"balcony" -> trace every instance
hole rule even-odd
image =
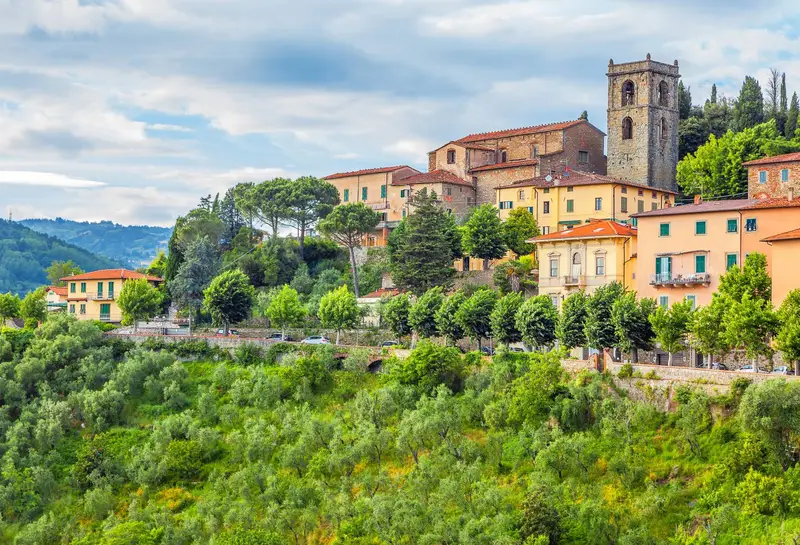
[[[88,293],[82,294],[87,300],[100,301],[110,301],[114,300],[115,296],[116,295],[112,292],[103,294],[93,293]]]
[[[655,286],[671,286],[675,287],[697,285],[708,285],[711,281],[711,276],[707,273],[697,273],[685,275],[680,274],[672,275],[672,273],[658,273],[660,274],[651,275],[650,285]]]
[[[365,203],[368,207],[375,211],[386,210],[390,209],[389,203],[387,202],[381,202],[377,203]]]
[[[563,285],[567,287],[582,287],[586,284],[585,280],[585,276],[580,275],[578,276],[567,276],[563,277]]]

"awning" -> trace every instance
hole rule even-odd
[[[574,225],[578,225],[582,223],[580,220],[563,220],[558,222],[559,225],[566,225],[570,226]]]

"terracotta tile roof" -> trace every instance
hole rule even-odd
[[[322,178],[325,180],[344,178],[348,177],[365,175],[387,173],[396,171],[405,168],[410,168],[415,171],[417,170],[405,165],[401,165],[397,166],[383,167],[378,168],[366,169],[355,171],[331,174]]]
[[[481,142],[485,140],[525,135],[562,130],[584,123],[589,123],[585,120],[574,120],[572,121],[567,121],[520,128],[472,134],[455,141],[457,143]]]
[[[538,164],[538,159],[526,159],[528,160],[510,161],[476,167],[471,169],[470,172],[477,172],[518,167],[523,166],[534,166]]]
[[[500,189],[524,187],[534,187],[547,188],[559,186],[560,187],[568,187],[585,185],[610,184],[624,185],[630,187],[651,191],[657,191],[677,195],[678,193],[674,191],[656,188],[637,183],[614,178],[607,176],[598,174],[572,170],[569,174],[552,180],[548,182],[544,176],[537,177],[498,186],[495,189]]]
[[[456,175],[444,170],[437,169],[426,173],[419,174],[400,180],[392,182],[392,185],[397,186],[414,185],[419,184],[440,183],[463,185],[473,188],[473,184],[456,176]]]
[[[150,281],[160,282],[164,279],[143,274],[135,271],[124,269],[107,269],[94,271],[87,273],[60,278],[63,281],[74,281],[97,280],[114,280],[119,279],[123,280],[140,279],[145,278]]]
[[[782,208],[796,207],[800,207],[800,198],[794,198],[790,201],[784,197],[779,198],[773,198],[755,199],[754,203],[747,208],[750,209]]]
[[[800,240],[800,228],[798,228],[793,230],[775,235],[761,240],[761,242],[770,242],[790,240]]]
[[[394,288],[381,288],[371,293],[361,297],[364,298],[381,298],[385,296],[393,297],[399,294],[401,290]]]
[[[588,239],[597,238],[624,237],[637,236],[637,229],[632,226],[609,220],[590,220],[590,222],[576,227],[554,232],[531,239],[530,242],[551,242],[559,240]]]
[[[800,161],[800,152],[792,153],[768,157],[747,162],[743,163],[743,166],[753,166],[777,163],[794,162]]]
[[[632,215],[634,217],[640,218],[686,214],[748,210],[752,210],[778,208],[789,208],[800,207],[800,198],[790,201],[785,197],[783,198],[749,199],[707,201],[697,204],[692,204],[680,205]]]
[[[54,293],[59,296],[67,296],[68,288],[65,286],[49,286],[46,291],[50,291]]]

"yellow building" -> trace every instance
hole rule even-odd
[[[637,229],[629,225],[607,220],[593,220],[588,223],[539,236],[529,242],[536,242],[536,251],[540,269],[539,274],[539,293],[550,297],[556,307],[560,307],[561,303],[569,294],[582,289],[591,294],[599,287],[615,281],[623,284],[627,288],[633,288],[636,263],[637,245]]]
[[[570,171],[561,176],[539,177],[496,187],[496,205],[500,210],[500,216],[504,221],[514,208],[525,208],[533,214],[541,231],[544,235],[585,223],[592,219],[604,219],[623,222],[627,222],[633,214],[660,209],[671,205],[677,194],[671,191],[653,188],[601,175],[576,171]]]
[[[164,281],[159,278],[124,269],[110,269],[108,270],[100,270],[78,275],[70,276],[60,279],[67,283],[67,294],[66,299],[68,312],[75,315],[79,320],[97,320],[112,323],[119,323],[122,319],[121,312],[116,301],[126,281],[146,278],[151,284],[157,285]]]
[[[67,294],[68,287],[64,286],[49,286],[46,290],[46,302],[48,311],[53,312],[62,311],[67,309]]]
[[[776,308],[780,306],[792,290],[800,289],[800,282],[796,270],[800,253],[800,228],[766,238],[761,241],[771,246],[772,265],[772,302]]]

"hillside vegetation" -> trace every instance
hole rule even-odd
[[[54,261],[71,261],[83,270],[91,270],[118,267],[119,263],[111,259],[93,254],[86,250],[64,242],[56,238],[39,233],[17,223],[0,220],[0,294],[10,291],[22,295],[48,282],[45,270]]]
[[[165,250],[172,231],[171,228],[144,226],[124,226],[109,221],[95,222],[79,222],[58,218],[54,220],[46,219],[24,219],[20,223],[34,230],[57,238],[99,255],[105,256],[132,268],[137,268],[147,264],[155,257],[160,250]]]
[[[104,340],[96,326],[62,315],[49,320],[33,334],[4,332],[0,341],[0,540],[16,544],[313,544],[626,544],[789,543],[800,534],[800,469],[796,468],[800,387],[778,380],[756,385],[738,382],[730,395],[713,399],[699,392],[679,391],[675,414],[661,414],[647,403],[633,402],[617,391],[610,377],[592,374],[565,375],[556,354],[501,354],[491,362],[423,341],[406,361],[387,359],[382,375],[366,373],[366,355],[355,351],[341,362],[328,347],[303,349],[278,344],[265,353],[247,345],[230,357],[199,342],[137,348]]]

